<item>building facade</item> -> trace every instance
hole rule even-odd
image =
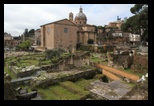
[[[141,35],[129,33],[129,39],[130,43],[134,44],[132,45],[140,44],[141,39],[140,36]]]
[[[81,26],[87,24],[87,18],[85,14],[84,15],[82,7],[80,7],[79,12],[75,17],[75,19],[73,19],[73,13],[71,11],[69,14],[69,20],[73,22],[78,26]]]
[[[82,29],[78,30],[77,35],[78,35],[77,38],[77,43],[85,44],[86,46],[88,39],[93,39],[95,44],[96,42],[96,38],[97,32],[95,30],[95,26],[86,24],[87,25],[82,25]]]
[[[80,6],[79,13],[75,16],[75,20],[73,17],[73,13],[71,11],[69,14],[69,19],[64,19],[50,23],[42,25],[41,26],[41,47],[43,47],[47,49],[62,48],[66,50],[75,50],[76,48],[77,43],[86,44],[87,44],[88,39],[93,39],[95,44],[96,40],[96,35],[95,26],[87,24],[87,18],[85,14],[84,14],[82,9]]]
[[[113,22],[111,22],[107,25],[105,25],[105,33],[106,31],[108,35],[109,34],[115,36],[121,36],[122,38],[123,34],[121,30],[121,26],[124,22],[124,20],[122,20],[118,17],[117,16],[117,20]]]
[[[87,44],[88,39],[93,39],[95,44],[96,42],[96,36],[97,32],[95,31],[95,27],[96,26],[87,24],[87,18],[85,14],[83,12],[82,6],[81,8],[80,6],[79,13],[76,14],[75,19],[73,19],[73,14],[71,11],[69,14],[69,20],[76,24],[78,26],[77,37],[77,43],[83,44]]]
[[[12,35],[5,32],[4,35],[4,47],[10,47],[8,48],[17,46],[21,43],[23,42],[20,40],[14,39],[13,36],[10,36]]]
[[[41,46],[42,46],[48,49],[59,48],[63,48],[68,51],[68,50],[72,49],[70,50],[74,50],[76,49],[77,37],[77,33],[78,27],[71,21],[67,19],[64,19],[57,21],[43,25],[41,27]]]
[[[41,29],[37,29],[36,31],[35,29],[35,43],[33,44],[37,45],[41,45]]]
[[[11,36],[12,35],[5,32],[4,33],[4,41],[7,40],[12,40],[14,38]]]

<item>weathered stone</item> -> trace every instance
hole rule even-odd
[[[76,81],[80,78],[92,78],[95,74],[96,76],[96,70],[88,70],[82,71],[77,70],[73,71],[66,71],[55,73],[57,72],[53,73],[45,73],[47,72],[40,73],[42,74],[38,77],[35,77],[35,79],[32,79],[30,84],[34,87],[36,86],[45,87],[46,87],[53,84],[57,83],[61,81],[65,81],[67,80],[72,81]],[[34,83],[35,81],[35,85]]]
[[[101,81],[97,80],[99,81],[92,82],[91,84],[90,91],[92,94],[93,99],[98,100],[105,100],[103,99],[112,100],[117,100],[121,99],[124,95],[132,89],[132,87],[121,81],[113,81],[109,83],[105,83]]]
[[[130,83],[130,80],[128,78],[124,78],[124,82],[125,81],[128,83]]]
[[[24,67],[21,71],[21,72],[25,72],[26,70]]]
[[[28,93],[28,89],[26,87],[25,89],[21,89],[19,93],[22,94]]]

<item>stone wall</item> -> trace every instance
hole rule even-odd
[[[108,57],[108,66],[116,66],[114,65],[125,68],[130,68],[133,63],[133,58],[135,57],[131,56],[127,55],[129,54],[119,54],[117,55],[111,54],[109,52]]]
[[[124,68],[130,68],[133,63],[133,56],[125,55],[120,55],[122,54],[118,55],[113,55],[113,64],[115,64],[119,66],[122,66]]]
[[[34,69],[36,70],[31,70],[23,72],[18,72],[16,75],[17,78],[22,77],[32,76],[32,75],[36,74],[37,71],[40,71],[40,69]]]
[[[13,67],[8,65],[7,63],[6,66],[11,72],[12,73],[18,78],[19,77],[25,77],[34,75],[39,71],[44,70],[50,72],[61,71],[66,70],[70,70],[72,68],[76,67],[80,67],[84,65],[89,65],[89,55],[88,55],[85,53],[81,54],[79,56],[75,55],[64,58],[58,59],[60,60],[56,63],[49,65],[44,65],[36,69],[32,69],[28,68],[24,70],[25,69],[21,69],[17,70]]]
[[[106,53],[108,51],[113,51],[116,46],[108,46],[102,45],[104,46],[99,47],[101,46],[97,47],[97,49],[98,47],[97,52],[100,51],[102,53]],[[90,51],[90,52],[94,52],[94,50],[95,46],[91,45],[82,45],[77,49],[81,50]]]
[[[139,47],[139,50],[144,53],[148,53],[148,47]]]
[[[148,70],[148,58],[138,55],[135,55],[134,58],[133,62],[134,61],[132,66],[131,67],[134,72],[142,73],[146,73]]]
[[[75,67],[80,67],[85,65],[89,65],[89,60],[90,62],[89,58],[90,56],[89,52],[85,52],[85,53],[77,55],[74,55],[73,57],[73,61],[74,59],[73,63]]]
[[[67,81],[74,81],[72,82],[79,80],[77,79],[83,78],[87,79],[92,78],[98,73],[98,70],[87,70],[85,71],[77,71],[76,73],[74,72],[70,73],[70,70],[68,74],[62,75],[62,73],[60,77],[59,74],[56,78],[50,77],[52,78],[45,78],[47,77],[42,78],[42,80],[38,82],[37,80],[35,81],[34,79],[30,81],[32,82],[30,83],[33,88],[38,87],[44,88],[54,84],[57,84],[58,82]]]
[[[74,61],[74,66],[79,67],[81,67],[82,63],[83,62],[81,57],[76,57]]]

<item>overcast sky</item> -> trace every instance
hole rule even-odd
[[[4,4],[4,32],[10,33],[13,36],[17,36],[22,35],[26,27],[28,30],[33,29],[39,29],[41,24],[42,25],[48,23],[66,18],[68,19],[69,14],[71,11],[74,15],[74,19],[79,10],[80,6],[82,6],[83,10],[87,18],[87,24],[104,26],[105,25],[109,24],[109,22],[117,21],[116,20],[118,15],[122,20],[126,17],[130,17],[134,14],[131,14],[130,9],[130,8],[134,6],[134,4]]]

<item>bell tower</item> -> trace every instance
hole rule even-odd
[[[69,14],[69,20],[72,21],[73,21],[73,13],[71,11]]]

